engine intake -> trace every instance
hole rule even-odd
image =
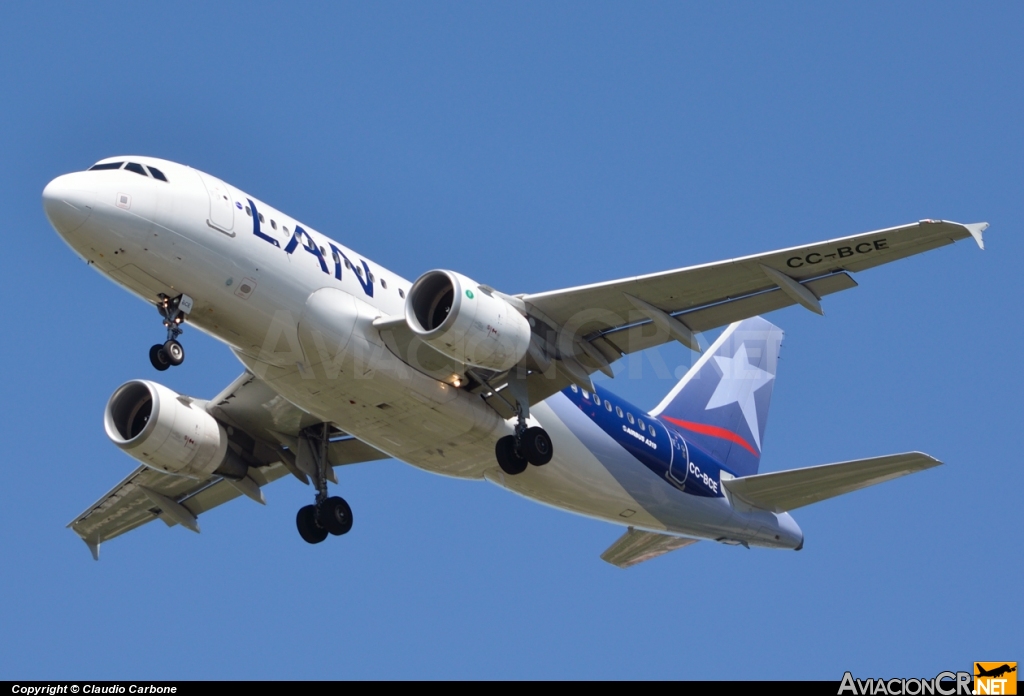
[[[423,274],[413,285],[408,294],[406,304],[406,323],[421,339],[449,357],[472,366],[501,371],[511,369],[525,356],[529,346],[531,333],[528,321],[510,304],[503,299],[480,287],[478,283],[458,273],[444,270],[434,270]]]
[[[104,421],[107,436],[120,448],[145,465],[162,472],[201,479],[217,474],[236,479],[245,477],[248,465],[228,448],[228,437],[222,426],[198,404],[179,398],[179,394],[159,384],[143,380],[133,380],[119,387],[111,397],[105,410]]]

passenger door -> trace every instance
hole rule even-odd
[[[199,172],[210,198],[210,212],[208,221],[211,226],[223,232],[231,234],[233,228],[234,214],[234,206],[227,187],[224,183],[214,177]]]

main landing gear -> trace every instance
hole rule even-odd
[[[553,447],[550,437],[544,429],[536,426],[527,428],[523,408],[517,404],[517,423],[514,435],[508,435],[501,438],[496,442],[495,453],[500,468],[508,475],[517,475],[523,473],[529,463],[539,467],[546,464],[551,460],[553,453]]]
[[[329,433],[329,425],[325,423],[320,426],[314,426],[307,430],[306,437],[300,440],[300,448],[309,447],[308,452],[299,452],[298,456],[311,456],[315,473],[313,477],[316,490],[315,504],[304,506],[297,512],[296,523],[300,536],[309,544],[319,544],[330,535],[340,536],[346,534],[352,528],[353,520],[351,508],[343,498],[335,496],[328,497],[327,481]]]
[[[165,343],[152,345],[149,354],[151,363],[156,370],[163,371],[172,366],[180,365],[184,360],[185,354],[182,346],[176,339],[184,331],[180,326],[192,309],[193,301],[189,296],[183,294],[172,299],[161,293],[157,309],[164,319],[163,323],[167,330],[167,339]]]

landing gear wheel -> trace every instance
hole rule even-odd
[[[528,467],[528,460],[521,454],[517,450],[515,439],[512,435],[501,437],[497,442],[495,448],[495,455],[500,467],[506,474],[513,475],[521,474]]]
[[[172,339],[163,344],[163,350],[171,366],[178,366],[184,361],[185,355],[183,347],[177,340]]]
[[[351,508],[343,498],[335,496],[327,499],[320,506],[319,520],[321,527],[331,534],[337,536],[345,534],[352,529],[353,520]]]
[[[320,543],[326,539],[328,535],[328,531],[317,524],[316,506],[312,505],[308,505],[301,508],[298,512],[296,519],[296,523],[299,533],[303,540],[310,544],[316,544]]]
[[[161,344],[156,344],[151,347],[149,354],[151,363],[156,370],[161,371],[167,370],[171,365],[169,357]]]
[[[522,440],[522,450],[530,464],[537,466],[542,466],[546,464],[551,460],[553,453],[553,448],[551,440],[549,436],[543,428],[534,426],[527,429],[523,435]]]

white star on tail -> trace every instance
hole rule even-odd
[[[744,342],[732,358],[715,356],[714,359],[723,373],[722,377],[708,403],[705,410],[721,407],[734,402],[738,404],[753,435],[759,451],[761,446],[757,412],[754,396],[757,390],[774,379],[774,375],[750,364]]]

